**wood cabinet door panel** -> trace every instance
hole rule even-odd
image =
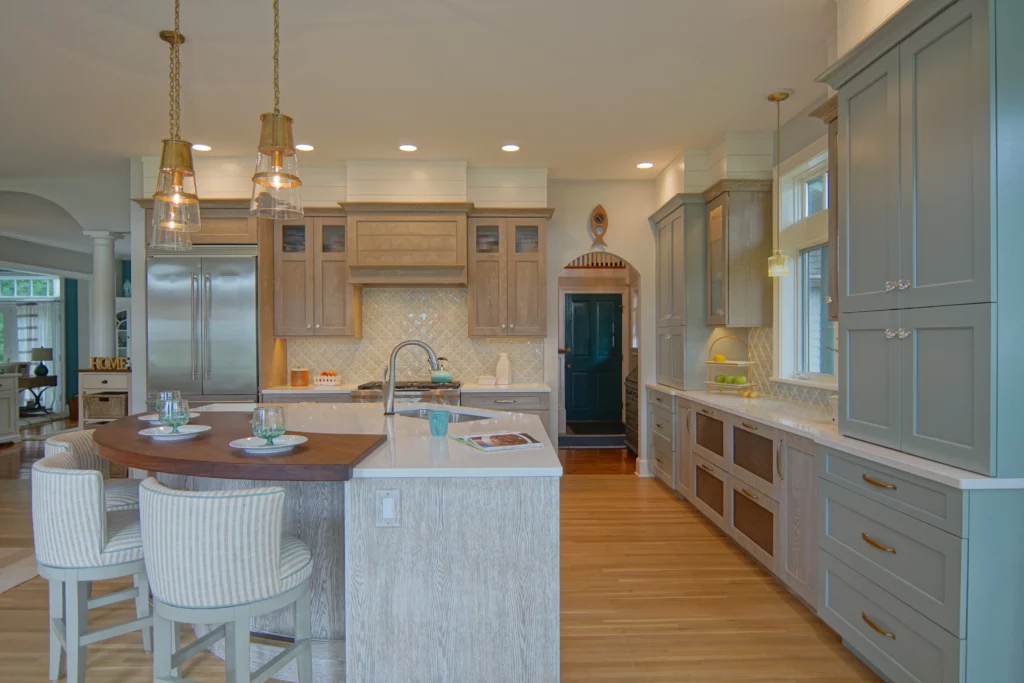
[[[992,269],[992,224],[990,197],[991,138],[987,3],[964,2],[955,4],[900,44],[901,126],[901,277],[900,308],[908,308],[990,302],[995,300]]]
[[[683,325],[685,321],[684,234],[683,209],[679,208],[663,219],[657,226],[657,306],[658,310],[657,327],[674,327]]]
[[[257,244],[257,235],[258,217],[251,215],[246,209],[232,209],[202,208],[201,213],[201,230],[191,235],[192,244]]]
[[[508,232],[506,219],[470,219],[468,231],[468,286],[469,336],[508,336]]]
[[[685,377],[684,370],[685,348],[685,327],[678,327],[656,329],[657,341],[656,376],[658,383],[677,388],[683,389]]]
[[[903,310],[901,326],[906,336],[900,343],[902,358],[902,434],[900,450],[950,465],[987,475],[996,476],[992,436],[995,429],[993,363],[994,354],[993,303]]]
[[[274,332],[276,337],[309,336],[314,334],[315,313],[314,308],[314,232],[313,219],[300,219],[293,221],[276,221],[274,228],[274,309],[275,317]]]
[[[782,578],[791,589],[813,608],[817,600],[818,552],[818,469],[813,442],[804,444],[802,439],[787,434],[783,436],[783,461],[782,468],[784,472],[782,510],[785,541],[782,559]],[[802,442],[798,444],[790,443],[797,440]]]
[[[347,227],[344,218],[314,218],[314,268],[315,314],[314,333],[321,336],[357,336],[361,331],[355,315],[357,291],[349,285],[349,267],[347,261]]]
[[[4,436],[18,433],[18,410],[16,398],[16,392],[2,392],[0,395],[0,436]]]
[[[880,311],[840,315],[839,428],[842,434],[900,450],[901,412],[900,342],[896,335],[900,325],[900,311]]]
[[[508,336],[546,336],[546,222],[541,219],[511,219],[507,220],[508,246]]]
[[[430,217],[386,216],[352,216],[349,221],[352,231],[353,246],[350,256],[350,263],[364,267],[385,266],[408,267],[456,267],[466,265],[466,217]]]
[[[725,193],[708,204],[707,235],[707,312],[706,317],[707,325],[725,325],[727,321],[726,310],[728,295],[727,217],[728,211],[728,193]]]
[[[899,108],[899,49],[894,48],[842,88],[839,93],[840,128],[839,181],[839,245],[840,309],[842,313],[890,309],[897,306],[895,281],[899,279],[900,236],[899,231],[899,166],[900,113]]]

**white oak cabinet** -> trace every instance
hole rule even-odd
[[[694,405],[689,400],[676,396],[675,403],[676,434],[675,439],[675,490],[686,499],[692,498],[693,480],[693,416]]]

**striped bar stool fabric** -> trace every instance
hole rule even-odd
[[[141,629],[145,651],[151,650],[152,627],[149,587],[143,560],[143,547],[138,509],[106,510],[103,475],[98,469],[81,469],[82,455],[74,452],[61,452],[33,464],[31,478],[34,545],[40,575],[49,581],[50,644],[49,679],[58,680],[64,662],[69,683],[82,683],[85,679],[86,645]],[[134,598],[137,619],[94,631],[87,631],[87,610]],[[90,599],[91,582],[127,576],[134,577],[135,587]]]
[[[99,471],[104,479],[105,506],[108,511],[138,508],[138,488],[140,479],[109,479],[109,463],[99,456],[93,438],[93,430],[84,430],[65,433],[49,437],[44,444],[44,452],[46,457],[63,453],[70,453],[76,456],[76,469]]]
[[[310,550],[300,539],[282,536],[285,490],[275,487],[228,491],[193,492],[173,490],[150,478],[141,484],[141,515],[146,564],[153,591],[155,645],[154,656],[154,683],[180,683],[176,673],[181,664],[219,640],[226,639],[225,658],[228,683],[262,683],[294,659],[297,666],[299,683],[313,683],[312,674],[310,582],[313,566]],[[293,604],[295,608],[295,640],[256,672],[250,672],[250,619]],[[179,650],[177,637],[179,623],[220,625],[190,645]]]

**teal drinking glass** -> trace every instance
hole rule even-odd
[[[172,427],[172,433],[179,433],[179,427],[188,423],[189,419],[189,405],[187,400],[178,398],[179,399],[165,399],[160,401],[159,414],[159,421],[163,425]]]
[[[155,412],[160,413],[162,403],[167,400],[177,400],[182,398],[180,391],[176,390],[165,390],[157,393],[155,401],[153,403],[153,408]]]
[[[285,421],[284,410],[282,406],[261,406],[254,409],[252,419],[252,428],[254,436],[265,439],[268,446],[273,444],[273,439],[282,436],[285,432]]]
[[[449,419],[449,412],[442,410],[433,410],[428,413],[428,417],[431,435],[434,437],[442,437],[447,434]]]

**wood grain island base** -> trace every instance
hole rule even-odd
[[[213,427],[205,436],[186,442],[154,443],[136,433],[146,425],[133,416],[101,427],[95,437],[101,456],[128,466],[160,473],[156,477],[167,485],[194,491],[245,489],[272,485],[286,489],[285,533],[298,537],[310,547],[314,560],[312,594],[314,677],[318,682],[405,683],[412,680],[485,680],[491,683],[553,683],[559,680],[559,481],[563,468],[538,416],[442,405],[429,407],[476,415],[482,420],[449,425],[449,435],[526,431],[544,444],[542,449],[485,454],[448,439],[430,437],[428,421],[402,415],[403,410],[420,410],[425,404],[399,405],[395,417],[385,417],[379,404],[285,404],[287,432],[306,435],[310,441],[284,456],[247,456],[226,446],[229,440],[250,435],[249,412],[204,412],[195,422]],[[253,619],[254,632],[287,639],[295,633],[291,612],[287,610]],[[274,644],[253,644],[253,668],[268,662],[282,649]],[[393,498],[393,518],[384,520],[381,496]],[[295,682],[294,664],[274,677]],[[210,627],[195,626],[198,636]],[[222,645],[211,650],[223,657]]]

